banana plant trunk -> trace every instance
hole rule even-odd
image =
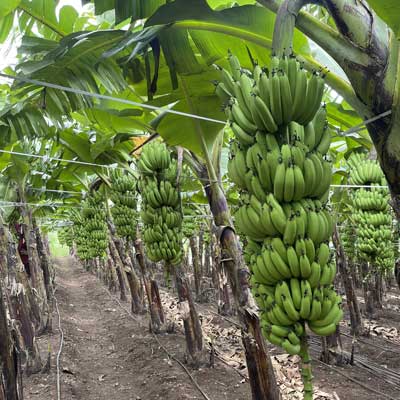
[[[204,363],[207,353],[204,347],[201,325],[187,278],[181,264],[177,265],[170,265],[169,269],[174,277],[179,301],[178,307],[183,320],[186,343],[186,356],[187,360],[193,367],[197,368]]]
[[[138,265],[138,263],[134,253],[134,243],[132,240],[128,240],[126,244],[126,254],[130,261],[131,269],[134,273],[136,276],[138,287],[138,292],[139,296],[142,306],[142,312],[144,313],[146,307],[144,301],[144,289],[143,278],[140,274],[140,268]]]
[[[109,250],[107,252],[107,274],[108,288],[111,292],[115,293],[117,290],[117,281],[118,279],[115,266]]]
[[[250,293],[248,284],[249,272],[244,262],[240,243],[234,229],[227,201],[224,192],[218,183],[207,183],[208,176],[207,169],[204,165],[202,171],[196,171],[202,180],[216,227],[217,233],[221,248],[221,254],[229,279],[242,330],[242,337],[253,400],[280,400],[280,394],[274,373],[271,360],[268,353],[265,341],[261,333],[260,324],[255,305]]]
[[[189,240],[191,252],[191,254],[193,269],[195,288],[196,300],[199,301],[201,296],[200,290],[201,288],[201,267],[199,255],[198,239],[196,236],[192,236]]]
[[[111,239],[115,246],[115,255],[117,263],[121,266],[121,274],[127,279],[124,279],[125,283],[129,288],[131,296],[131,309],[133,313],[138,313],[142,312],[143,307],[140,296],[140,283],[138,278],[134,270],[132,265],[130,263],[125,250],[125,245],[122,239],[115,236],[115,230],[111,228],[111,223],[110,226]]]
[[[149,308],[151,321],[150,322],[150,328],[152,332],[156,333],[160,333],[163,329],[166,321],[159,293],[157,282],[152,278],[152,274],[149,270],[146,260],[143,243],[139,236],[138,236],[134,243],[137,262],[140,268],[143,280]]]
[[[200,266],[200,274],[201,280],[204,275],[205,275],[204,260],[204,227],[202,226],[201,225],[198,237],[199,260]]]
[[[18,321],[14,330],[14,335],[18,337],[18,341],[26,355],[26,363],[24,367],[27,375],[33,374],[39,372],[42,368],[41,358],[35,335],[35,327],[32,319],[31,304],[28,294],[33,292],[27,286],[30,282],[20,278],[25,274],[25,270],[20,260],[17,256],[17,252],[15,244],[9,231],[3,226],[1,238],[1,246],[4,250],[5,257],[2,261],[8,272],[8,284],[6,290],[6,297],[8,301],[10,315],[13,320]]]
[[[113,240],[112,238],[109,242],[109,246],[110,254],[115,266],[116,273],[118,280],[120,292],[120,297],[121,301],[127,301],[126,290],[126,280],[124,276],[123,266]]]
[[[359,306],[357,297],[354,290],[354,284],[352,280],[352,277],[349,271],[347,263],[340,240],[339,231],[338,233],[337,225],[335,225],[333,235],[333,241],[336,251],[336,262],[339,273],[345,290],[346,296],[346,300],[350,315],[351,331],[352,335],[358,336],[362,333],[363,329],[362,317]]]
[[[0,280],[0,359],[2,367],[1,372],[1,379],[3,386],[3,390],[5,395],[5,399],[10,400],[23,400],[19,393],[18,384],[17,367],[18,363],[17,358],[17,352],[14,346],[11,338],[11,334],[8,327],[6,306],[4,301],[2,283]]]
[[[40,301],[39,305],[40,309],[40,325],[37,332],[40,334],[45,333],[48,326],[49,312],[46,290],[44,282],[43,272],[41,266],[37,247],[36,236],[33,224],[32,210],[23,205],[20,208],[23,219],[23,231],[27,246],[30,272],[30,279],[32,288],[36,290],[38,297]],[[24,197],[20,195],[21,202],[25,203]]]
[[[53,283],[52,278],[53,274],[53,270],[49,256],[47,250],[46,245],[39,227],[36,223],[36,219],[33,219],[33,227],[35,232],[37,249],[40,261],[41,269],[42,270],[45,289],[48,306],[48,316],[46,325],[44,329],[47,332],[52,332],[52,317],[54,304],[53,303]]]
[[[375,310],[374,303],[374,286],[372,280],[372,275],[370,271],[371,269],[369,263],[363,260],[361,267],[362,273],[363,291],[365,306],[365,311],[369,318],[372,318]]]

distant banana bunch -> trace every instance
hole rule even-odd
[[[142,178],[139,183],[139,187],[142,198],[142,203],[141,218],[144,224],[143,237],[146,245],[146,249],[150,259],[154,261],[164,260],[174,264],[179,263],[182,257],[182,215],[180,198],[178,190],[176,189],[177,169],[177,164],[176,160],[171,158],[169,151],[164,143],[154,141],[148,144],[143,148],[138,165]]]
[[[138,213],[137,214],[136,181],[131,176],[123,174],[120,170],[114,170],[112,177],[111,195],[110,197],[114,204],[111,211],[116,230],[118,236],[125,238],[134,239],[136,236],[136,232]]]
[[[77,255],[80,259],[85,261],[91,259],[91,253],[89,239],[88,240],[89,233],[85,226],[84,219],[81,213],[74,209],[71,213],[70,218],[73,223],[74,241],[76,248]]]
[[[241,68],[237,58],[230,54],[229,59],[231,72],[221,68],[221,80],[216,87],[216,92],[225,103],[227,116],[235,138],[230,147],[231,155],[228,165],[228,175],[241,191],[241,205],[234,216],[236,229],[248,240],[243,254],[252,274],[250,282],[253,294],[259,306],[263,333],[270,342],[283,347],[290,354],[300,354],[300,338],[305,332],[305,322],[317,335],[331,335],[342,317],[341,300],[332,286],[336,273],[336,264],[331,261],[329,242],[333,227],[331,215],[327,205],[332,174],[332,164],[326,157],[331,142],[331,133],[326,120],[326,110],[321,104],[324,87],[324,81],[321,72],[307,73],[294,57],[272,58],[272,67],[269,71],[256,65],[252,73]]]
[[[183,213],[185,217],[185,218],[182,225],[182,232],[184,237],[186,238],[190,238],[196,235],[198,235],[200,229],[200,225],[198,217],[197,217],[199,214],[198,210],[191,206],[187,204],[183,204]]]
[[[350,176],[349,183],[357,185],[365,185],[370,187],[357,189],[353,191],[351,198],[352,210],[352,221],[357,232],[356,239],[354,243],[357,253],[360,259],[366,261],[370,261],[373,265],[382,270],[392,269],[394,265],[393,236],[392,217],[390,210],[389,203],[390,198],[388,189],[379,187],[386,183],[383,173],[377,161],[373,160],[368,160],[364,154],[354,154],[349,158],[348,163],[350,167]]]
[[[87,254],[89,259],[93,259],[97,257],[105,257],[109,242],[107,220],[103,195],[99,192],[94,192],[89,195],[83,204],[82,217],[83,218],[82,225],[83,223],[82,229],[86,230],[86,240]]]
[[[341,233],[340,237],[343,250],[347,258],[352,262],[354,262],[356,258],[356,253],[354,244],[356,237],[356,233],[354,224],[348,218],[342,222]]]
[[[74,247],[73,246],[74,240],[74,232],[72,224],[71,226],[65,226],[59,229],[58,232],[58,239],[61,245],[63,245],[67,246],[70,248]]]

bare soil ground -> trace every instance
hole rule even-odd
[[[200,399],[204,398],[181,367],[162,350],[148,329],[148,315],[131,317],[117,303],[115,295],[110,295],[96,277],[77,266],[72,258],[63,258],[56,261],[57,295],[64,338],[64,345],[60,360],[61,400],[83,399],[88,400],[151,400],[162,399],[169,400]],[[321,349],[320,339],[315,337],[311,339],[316,400],[361,400],[400,399],[400,294],[398,290],[393,290],[388,293],[385,310],[377,312],[374,320],[365,322],[370,328],[370,335],[354,342],[350,336],[342,336],[344,350],[350,353],[353,345],[355,364],[338,367],[321,364],[318,360]],[[189,369],[194,378],[211,400],[250,400],[250,396],[240,339],[240,331],[234,323],[236,317],[231,317],[231,322],[215,314],[215,306],[203,303],[199,308],[206,340],[213,343],[218,357],[213,368]],[[60,336],[56,312],[54,318],[54,334],[37,339],[45,360],[50,342],[52,364],[50,373],[34,375],[24,380],[26,400],[57,400],[56,379],[56,354],[59,348]],[[284,398],[290,400],[301,399],[301,385],[297,357],[286,356],[278,347],[270,346],[275,370]],[[160,342],[179,360],[184,361],[185,340],[178,322],[177,333],[158,335]],[[175,295],[163,289],[162,294],[164,306],[170,319],[177,319]],[[349,334],[349,327],[343,322],[341,330],[345,335]],[[122,306],[128,311],[130,305],[126,303]]]

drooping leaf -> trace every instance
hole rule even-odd
[[[272,40],[275,19],[275,15],[265,8],[254,5],[249,5],[227,8],[220,11],[213,10],[205,0],[176,0],[160,7],[147,21],[145,27],[149,26],[176,23],[180,21],[187,21],[190,34],[200,52],[207,62],[211,63],[226,56],[228,49],[240,58],[242,62],[247,63],[246,67],[250,66],[247,46],[256,60],[267,65],[269,61],[269,53],[268,48]],[[308,41],[303,35],[296,31],[294,41],[294,50],[300,52],[309,52]],[[231,37],[235,36],[243,40],[236,40]]]

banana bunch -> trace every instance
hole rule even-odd
[[[202,225],[199,218],[200,214],[200,210],[194,206],[190,204],[183,203],[183,213],[185,217],[182,227],[182,233],[185,238],[190,238],[198,234],[201,229]]]
[[[326,122],[326,109],[322,106],[318,111],[314,120],[304,127],[294,122],[280,128],[274,133],[262,131],[255,131],[253,144],[245,144],[238,134],[234,122],[231,126],[236,138],[231,144],[230,157],[228,163],[228,173],[234,183],[241,189],[254,193],[260,201],[265,201],[266,193],[273,193],[278,202],[287,202],[298,201],[304,198],[318,199],[326,203],[329,193],[329,188],[332,176],[332,166],[330,161],[324,158],[329,148],[331,134]],[[314,147],[316,133],[322,137],[323,145]]]
[[[229,119],[251,136],[258,130],[275,133],[280,125],[287,125],[293,121],[305,126],[312,121],[320,107],[324,90],[324,82],[323,75],[316,71],[311,74],[304,70],[295,57],[286,57],[280,58],[272,57],[270,73],[267,68],[263,69],[256,65],[252,73],[241,68],[239,61],[234,55],[229,54],[229,62],[231,71],[218,67],[221,72],[221,82],[217,83],[216,92],[225,103],[230,104],[226,111]]]
[[[112,180],[111,193],[110,197],[114,204],[115,205],[111,208],[111,212],[118,236],[132,239],[136,238],[137,216],[136,182],[132,177],[124,174],[119,170],[114,170],[111,179]]]
[[[358,185],[379,184],[384,184],[385,182],[384,176],[380,167],[378,163],[374,160],[370,160],[366,159],[366,155],[362,153],[355,153],[348,159],[348,164],[351,169],[351,173],[349,181],[350,184]]]
[[[285,245],[292,245],[298,240],[309,238],[317,245],[325,241],[329,240],[333,228],[332,219],[326,206],[318,200],[302,199],[298,202],[284,203],[280,204],[272,193],[266,195],[265,202],[261,202],[255,195],[242,194],[242,205],[234,214],[235,220],[235,224],[239,231],[248,238],[258,242],[263,242],[266,237],[282,237]]]
[[[356,253],[354,243],[356,235],[355,228],[352,222],[347,219],[344,221],[342,221],[342,225],[340,233],[341,243],[345,254],[350,261],[354,262],[356,258]]]
[[[370,188],[359,188],[354,191],[351,196],[351,218],[356,231],[356,239],[354,243],[358,257],[362,260],[369,262],[383,270],[393,268],[394,262],[392,222],[392,218],[389,207],[389,193],[386,188],[378,187],[385,183],[384,175],[378,163],[373,160],[368,160],[364,154],[356,153],[349,158],[348,163],[350,170],[350,175],[349,182],[358,185],[368,185]]]
[[[61,228],[60,228],[57,233],[58,239],[61,245],[64,245],[70,247],[68,248],[72,248],[74,243],[74,233],[73,226],[65,226]]]
[[[283,347],[289,354],[298,354],[300,350],[300,339],[305,333],[305,323],[318,335],[332,335],[343,314],[340,297],[334,292],[333,284],[336,273],[336,265],[332,260],[329,243],[333,228],[331,213],[327,205],[332,175],[332,166],[327,156],[331,140],[331,132],[327,123],[325,107],[320,107],[325,84],[320,72],[307,73],[294,57],[272,58],[271,72],[256,65],[252,72],[242,69],[236,57],[229,55],[230,72],[221,68],[221,82],[217,84],[216,92],[224,102],[225,109],[234,138],[230,144],[230,156],[228,164],[228,175],[240,191],[240,205],[234,215],[235,225],[239,234],[246,237],[244,257],[251,270],[251,288],[259,308],[264,335],[270,342]]]
[[[281,281],[274,287],[254,282],[252,288],[253,294],[260,310],[261,324],[264,335],[270,342],[281,347],[291,355],[298,354],[300,350],[300,339],[304,332],[304,320],[307,320],[309,328],[318,335],[325,336],[332,334],[336,329],[337,324],[343,318],[343,312],[340,306],[342,300],[331,285],[320,287],[312,288],[307,280],[300,280],[292,277],[290,280]]]
[[[74,241],[76,246],[77,256],[82,260],[89,260],[91,257],[91,253],[89,239],[89,232],[86,228],[82,214],[75,210],[70,211],[70,219],[73,223]]]
[[[89,195],[83,204],[82,215],[82,230],[86,231],[86,238],[85,251],[89,260],[98,257],[105,257],[109,242],[108,229],[106,218],[106,213],[104,207],[104,199],[101,193],[95,192]]]
[[[138,164],[142,177],[139,183],[139,188],[142,197],[141,218],[144,225],[143,236],[149,258],[155,261],[163,260],[173,263],[177,263],[181,260],[182,254],[182,215],[180,198],[178,190],[176,189],[177,169],[177,164],[176,160],[171,158],[170,154],[165,144],[157,141],[154,141],[145,146],[141,154]]]

